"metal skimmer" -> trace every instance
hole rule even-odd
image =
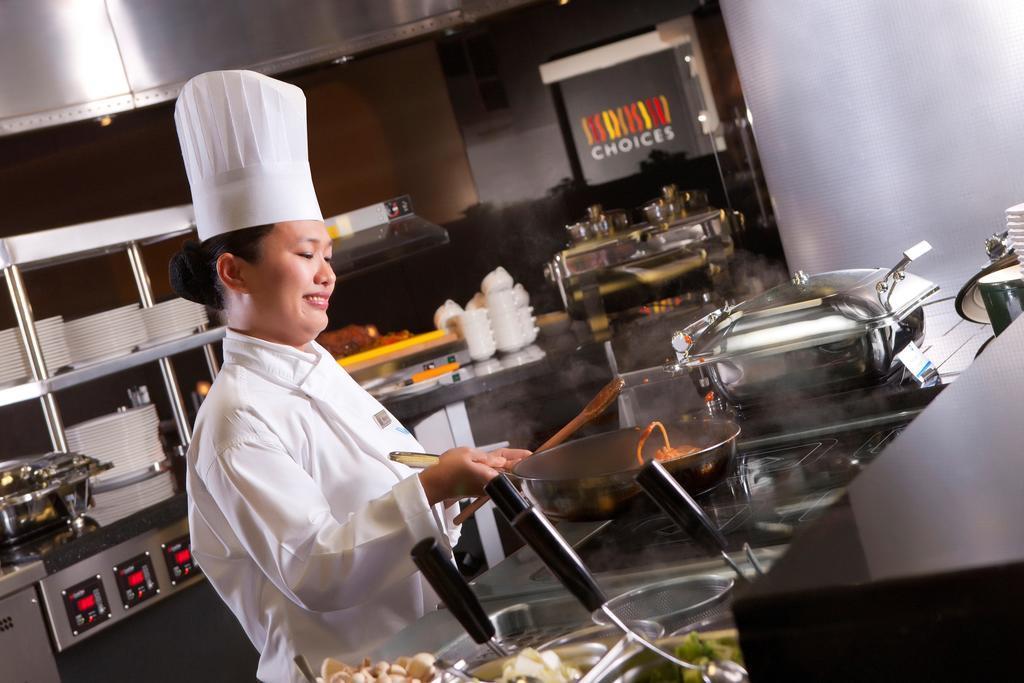
[[[712,576],[676,577],[636,588],[609,600],[607,604],[614,614],[625,621],[649,620],[661,625],[667,632],[671,633],[727,609],[728,599],[734,582],[732,578]],[[595,620],[609,625],[598,611],[595,615]]]

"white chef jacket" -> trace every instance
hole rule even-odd
[[[292,660],[300,652],[316,667],[326,655],[355,662],[434,605],[436,599],[410,559],[410,549],[422,538],[435,537],[448,549],[458,540],[453,510],[429,504],[415,471],[386,457],[393,450],[423,451],[413,436],[314,342],[311,354],[230,331],[224,341],[224,364],[199,412],[187,458],[187,483],[192,551],[203,572],[236,617],[260,654],[258,677],[264,681],[303,681]]]

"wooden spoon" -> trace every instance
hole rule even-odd
[[[554,447],[564,442],[583,426],[602,414],[617,398],[626,381],[620,377],[615,377],[599,391],[597,395],[584,407],[580,413],[533,452],[540,452]],[[462,524],[485,504],[489,501],[489,496],[483,495],[477,498],[460,512],[454,519],[455,524]]]

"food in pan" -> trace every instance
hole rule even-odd
[[[742,665],[743,661],[735,630],[701,634],[691,631],[682,643],[676,646],[674,652],[675,656],[684,661],[703,667],[713,661],[732,661]],[[637,679],[636,683],[702,683],[702,678],[699,671],[684,669],[671,664],[666,664],[651,671],[644,677]]]
[[[318,343],[325,347],[334,357],[339,358],[352,355],[405,340],[413,336],[409,330],[381,334],[374,325],[358,325],[352,324],[339,329],[321,333],[317,338]]]
[[[373,663],[366,657],[359,666],[351,666],[332,658],[325,659],[321,667],[321,680],[325,683],[425,683],[435,678],[434,655],[424,652],[411,657],[399,657],[392,663],[384,661]]]
[[[638,441],[637,445],[636,454],[638,461],[642,466],[645,462],[643,455],[643,448],[655,428],[659,429],[663,439],[664,445],[655,452],[655,459],[662,462],[690,455],[700,450],[697,446],[685,445],[672,447],[668,434],[663,424],[659,421],[652,421],[643,431]]]
[[[542,653],[532,648],[525,648],[514,658],[504,665],[501,677],[497,679],[497,683],[514,683],[527,679],[533,679],[545,683],[570,683],[580,678],[582,674],[579,669],[562,662],[558,654],[552,651],[546,651]]]

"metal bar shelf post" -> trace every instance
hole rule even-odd
[[[165,356],[158,360],[181,444],[187,447],[191,443],[192,434],[185,405],[171,359]],[[151,284],[138,242],[130,241],[127,247],[127,252],[140,297],[143,308],[150,308],[154,306],[154,302]]]
[[[33,377],[38,382],[45,382],[49,377],[42,348],[35,328],[33,314],[19,266],[12,264],[5,267],[3,272],[18,324],[23,344]],[[48,392],[39,397],[52,446],[55,451],[67,452],[68,448],[65,431],[55,398],[52,393]]]

